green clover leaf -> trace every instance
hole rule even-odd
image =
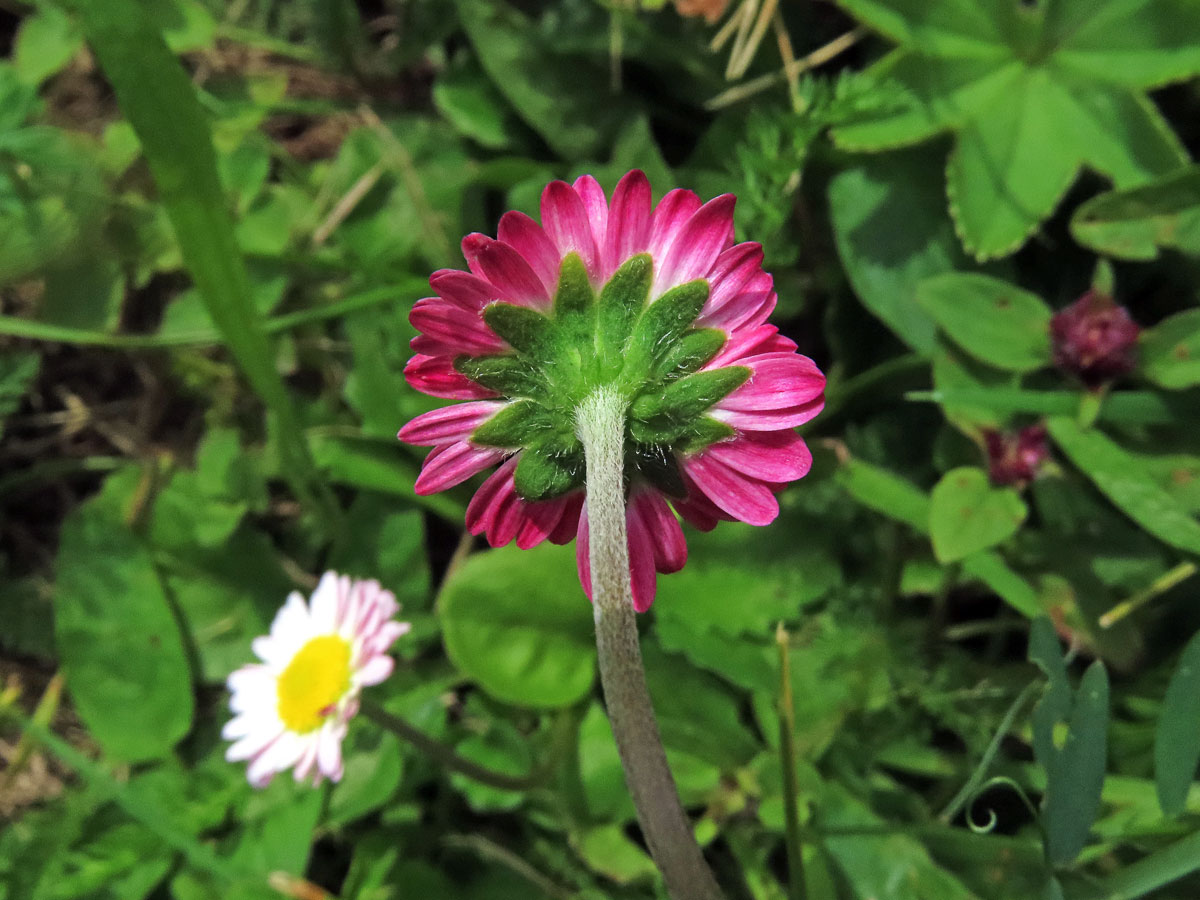
[[[1200,73],[1200,4],[1185,0],[953,0],[933,5],[923,0],[838,0],[850,13],[900,46],[873,66],[872,74],[905,88],[911,99],[909,106],[834,129],[834,141],[846,149],[868,151],[913,144],[947,131],[957,136],[946,170],[951,214],[963,245],[980,260],[1004,256],[1018,249],[1052,211],[1084,166],[1111,178],[1118,188],[1132,187],[1186,164],[1188,155],[1144,91]]]

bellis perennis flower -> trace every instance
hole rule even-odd
[[[224,727],[223,737],[234,742],[225,755],[229,761],[249,760],[247,778],[253,786],[264,787],[276,773],[293,767],[296,780],[310,779],[315,786],[325,777],[338,782],[343,772],[341,747],[349,722],[358,711],[361,688],[381,682],[391,674],[394,663],[386,651],[411,626],[392,620],[399,607],[393,595],[373,580],[360,581],[328,571],[321,579],[308,605],[299,593],[293,592],[275,617],[269,635],[254,639],[253,650],[262,662],[246,665],[231,674],[228,681],[234,718]]]
[[[732,194],[703,203],[689,190],[672,190],[653,208],[650,185],[640,170],[622,177],[609,202],[593,177],[549,184],[541,198],[541,226],[519,211],[501,217],[497,239],[473,233],[462,242],[470,272],[442,270],[429,279],[436,296],[416,302],[409,319],[421,331],[405,374],[412,387],[438,397],[469,401],[418,416],[399,431],[402,441],[432,447],[415,487],[422,495],[452,487],[497,464],[470,502],[465,519],[471,533],[484,533],[492,546],[567,542],[577,535],[580,578],[589,597],[588,520],[584,499],[584,451],[575,429],[579,403],[600,388],[612,388],[627,402],[625,476],[633,603],[642,612],[653,602],[657,572],[675,572],[686,562],[685,538],[671,507],[693,525],[706,531],[723,519],[766,525],[778,515],[777,491],[809,470],[812,456],[794,429],[822,410],[825,378],[767,319],[777,303],[771,276],[763,271],[760,244],[734,243]]]

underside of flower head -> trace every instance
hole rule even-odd
[[[400,430],[401,440],[433,447],[415,487],[420,494],[443,490],[501,462],[467,507],[467,526],[497,547],[515,540],[520,547],[580,537],[580,578],[587,590],[583,447],[576,433],[576,412],[584,398],[601,389],[616,392],[627,408],[624,461],[635,607],[646,609],[653,598],[655,572],[676,571],[687,557],[682,534],[667,501],[690,523],[706,530],[725,518],[766,525],[779,513],[774,494],[786,483],[807,473],[812,457],[793,429],[817,414],[823,406],[824,376],[766,321],[777,300],[757,243],[733,244],[733,197],[727,194],[704,204],[690,191],[673,190],[652,208],[649,183],[635,170],[621,179],[609,203],[595,180],[585,175],[573,185],[555,181],[543,193],[540,225],[518,212],[502,217],[497,241],[474,233],[462,243],[471,272],[441,271],[430,278],[437,296],[417,302],[410,317],[420,333],[406,375],[413,387],[435,396],[471,401],[421,415]]]

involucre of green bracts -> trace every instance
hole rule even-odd
[[[649,254],[636,255],[619,268],[596,296],[581,258],[573,252],[564,259],[552,309],[547,312],[497,301],[483,310],[485,323],[513,349],[495,356],[457,359],[456,368],[464,375],[514,401],[478,427],[470,437],[473,444],[523,451],[514,475],[516,492],[529,501],[550,499],[582,487],[584,474],[583,450],[574,430],[578,403],[601,386],[614,386],[628,404],[626,481],[641,477],[673,497],[685,493],[675,454],[695,452],[732,435],[733,430],[704,413],[751,377],[749,368],[737,366],[702,372],[697,371],[722,349],[727,337],[720,329],[692,327],[709,297],[709,283],[699,279],[673,288],[651,303],[653,264]]]

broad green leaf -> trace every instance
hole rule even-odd
[[[1184,648],[1166,691],[1157,726],[1154,749],[1155,781],[1159,801],[1164,815],[1173,816],[1183,811],[1200,762],[1200,633],[1196,633]]]
[[[1171,173],[1146,185],[1104,194],[1093,198],[1078,208],[1071,221],[1072,234],[1079,242],[1100,252],[1128,259],[1153,259],[1164,246],[1200,256],[1200,166],[1195,165]]]
[[[833,130],[836,143],[851,149],[881,149],[923,140],[945,130],[957,136],[946,174],[951,211],[964,246],[980,260],[1006,255],[1020,247],[1052,211],[1084,165],[1125,187],[1164,174],[1187,161],[1186,152],[1143,91],[1200,72],[1200,17],[1190,0],[1109,0],[1022,4],[1014,0],[923,2],[917,0],[839,0],[859,20],[897,41],[899,48],[868,71],[879,80],[890,80],[909,93],[908,108],[885,111]]]
[[[394,594],[403,608],[408,610],[424,608],[429,603],[430,575],[426,549],[424,520],[421,512],[384,495],[362,492],[354,501],[347,513],[343,531],[331,550],[326,565],[333,570],[357,576],[374,578]]]
[[[488,148],[503,149],[513,144],[520,126],[514,120],[502,96],[472,57],[469,62],[450,66],[433,85],[433,99],[439,111],[461,133]]]
[[[953,341],[977,359],[1002,369],[1019,372],[1033,371],[1050,363],[1049,324],[1052,313],[1040,298],[1007,282],[979,274],[948,273],[923,280],[916,288],[916,299]]]
[[[863,304],[915,350],[924,353],[933,350],[935,326],[928,313],[916,303],[915,288],[923,278],[960,267],[962,255],[946,213],[937,169],[925,151],[910,151],[864,158],[832,178],[829,189],[830,212],[839,254],[851,283]]]
[[[83,48],[83,38],[76,23],[60,9],[49,4],[42,4],[35,13],[22,20],[16,35],[13,53],[13,63],[18,77],[23,83],[36,86],[62,69]]]
[[[207,548],[197,546],[177,548],[176,552],[160,556],[157,562],[164,582],[195,647],[199,665],[198,677],[210,683],[220,684],[238,667],[253,660],[251,643],[255,637],[266,633],[277,611],[295,585],[283,570],[278,553],[269,538],[260,531],[243,524],[223,545]]]
[[[651,857],[637,844],[633,842],[619,825],[612,824],[588,828],[573,836],[573,841],[581,857],[591,869],[619,885],[626,885],[638,882],[658,882],[661,878]]]
[[[555,708],[572,704],[590,692],[595,676],[594,628],[589,605],[578,583],[573,548],[544,545],[525,552],[512,546],[474,555],[455,571],[443,587],[439,602],[446,652],[458,668],[491,695],[507,703],[534,708]]]
[[[981,260],[1004,256],[1018,249],[1055,207],[1076,176],[1080,162],[1057,134],[1059,113],[1045,97],[1057,88],[1047,73],[1039,71],[1023,75],[991,104],[987,116],[979,116],[963,126],[947,167],[947,190],[951,213],[965,248]]]
[[[486,0],[454,0],[458,16],[484,70],[526,123],[541,135],[552,148],[569,159],[592,155],[615,120],[620,107],[615,104],[598,104],[596,100],[606,91],[606,72],[593,68],[589,60],[579,57],[570,58],[560,55],[556,48],[540,40],[534,23],[507,3],[493,3]]]
[[[734,694],[714,676],[693,666],[682,657],[661,652],[648,642],[643,648],[647,683],[656,713],[664,745],[673,750],[689,755],[729,773],[749,761],[760,750],[760,745],[740,720],[740,704]]]
[[[1142,361],[1141,371],[1150,380],[1167,389],[1179,389],[1200,385],[1200,310],[1193,309],[1169,317],[1142,334],[1140,345]]]
[[[1200,524],[1185,505],[1169,492],[1163,489],[1134,457],[1097,430],[1083,430],[1073,419],[1055,418],[1048,421],[1049,433],[1068,458],[1123,512],[1148,532],[1167,544],[1192,553],[1200,553]]]
[[[104,494],[73,513],[64,524],[57,563],[55,622],[58,651],[67,677],[67,684],[78,713],[106,752],[117,758],[134,762],[166,755],[191,726],[193,703],[190,672],[178,624],[149,552],[121,519],[121,510]]]
[[[866,506],[892,518],[906,523],[922,534],[929,534],[930,500],[926,495],[908,481],[888,471],[859,460],[851,460],[838,469],[837,480],[854,498]],[[975,553],[962,560],[963,573],[984,582],[1008,603],[1024,615],[1031,617],[1039,615],[1041,605],[1033,588],[994,551],[984,550]]]
[[[927,850],[913,837],[901,831],[893,834],[828,836],[822,842],[856,897],[878,900],[976,900],[976,896],[954,876],[940,867],[931,859]],[[884,821],[839,784],[826,784],[818,801],[823,826],[832,830],[870,829],[884,826]]]
[[[389,732],[368,728],[361,728],[353,730],[344,747],[344,777],[331,791],[325,818],[328,824],[335,826],[348,823],[382,807],[390,801],[400,784],[403,770],[403,750],[397,737]]]
[[[946,564],[958,561],[978,551],[995,546],[1014,534],[1026,518],[1028,510],[1018,493],[1011,488],[994,488],[989,484],[987,475],[983,470],[972,467],[961,467],[948,472],[933,489],[930,502],[929,529],[935,554],[939,562]]]

